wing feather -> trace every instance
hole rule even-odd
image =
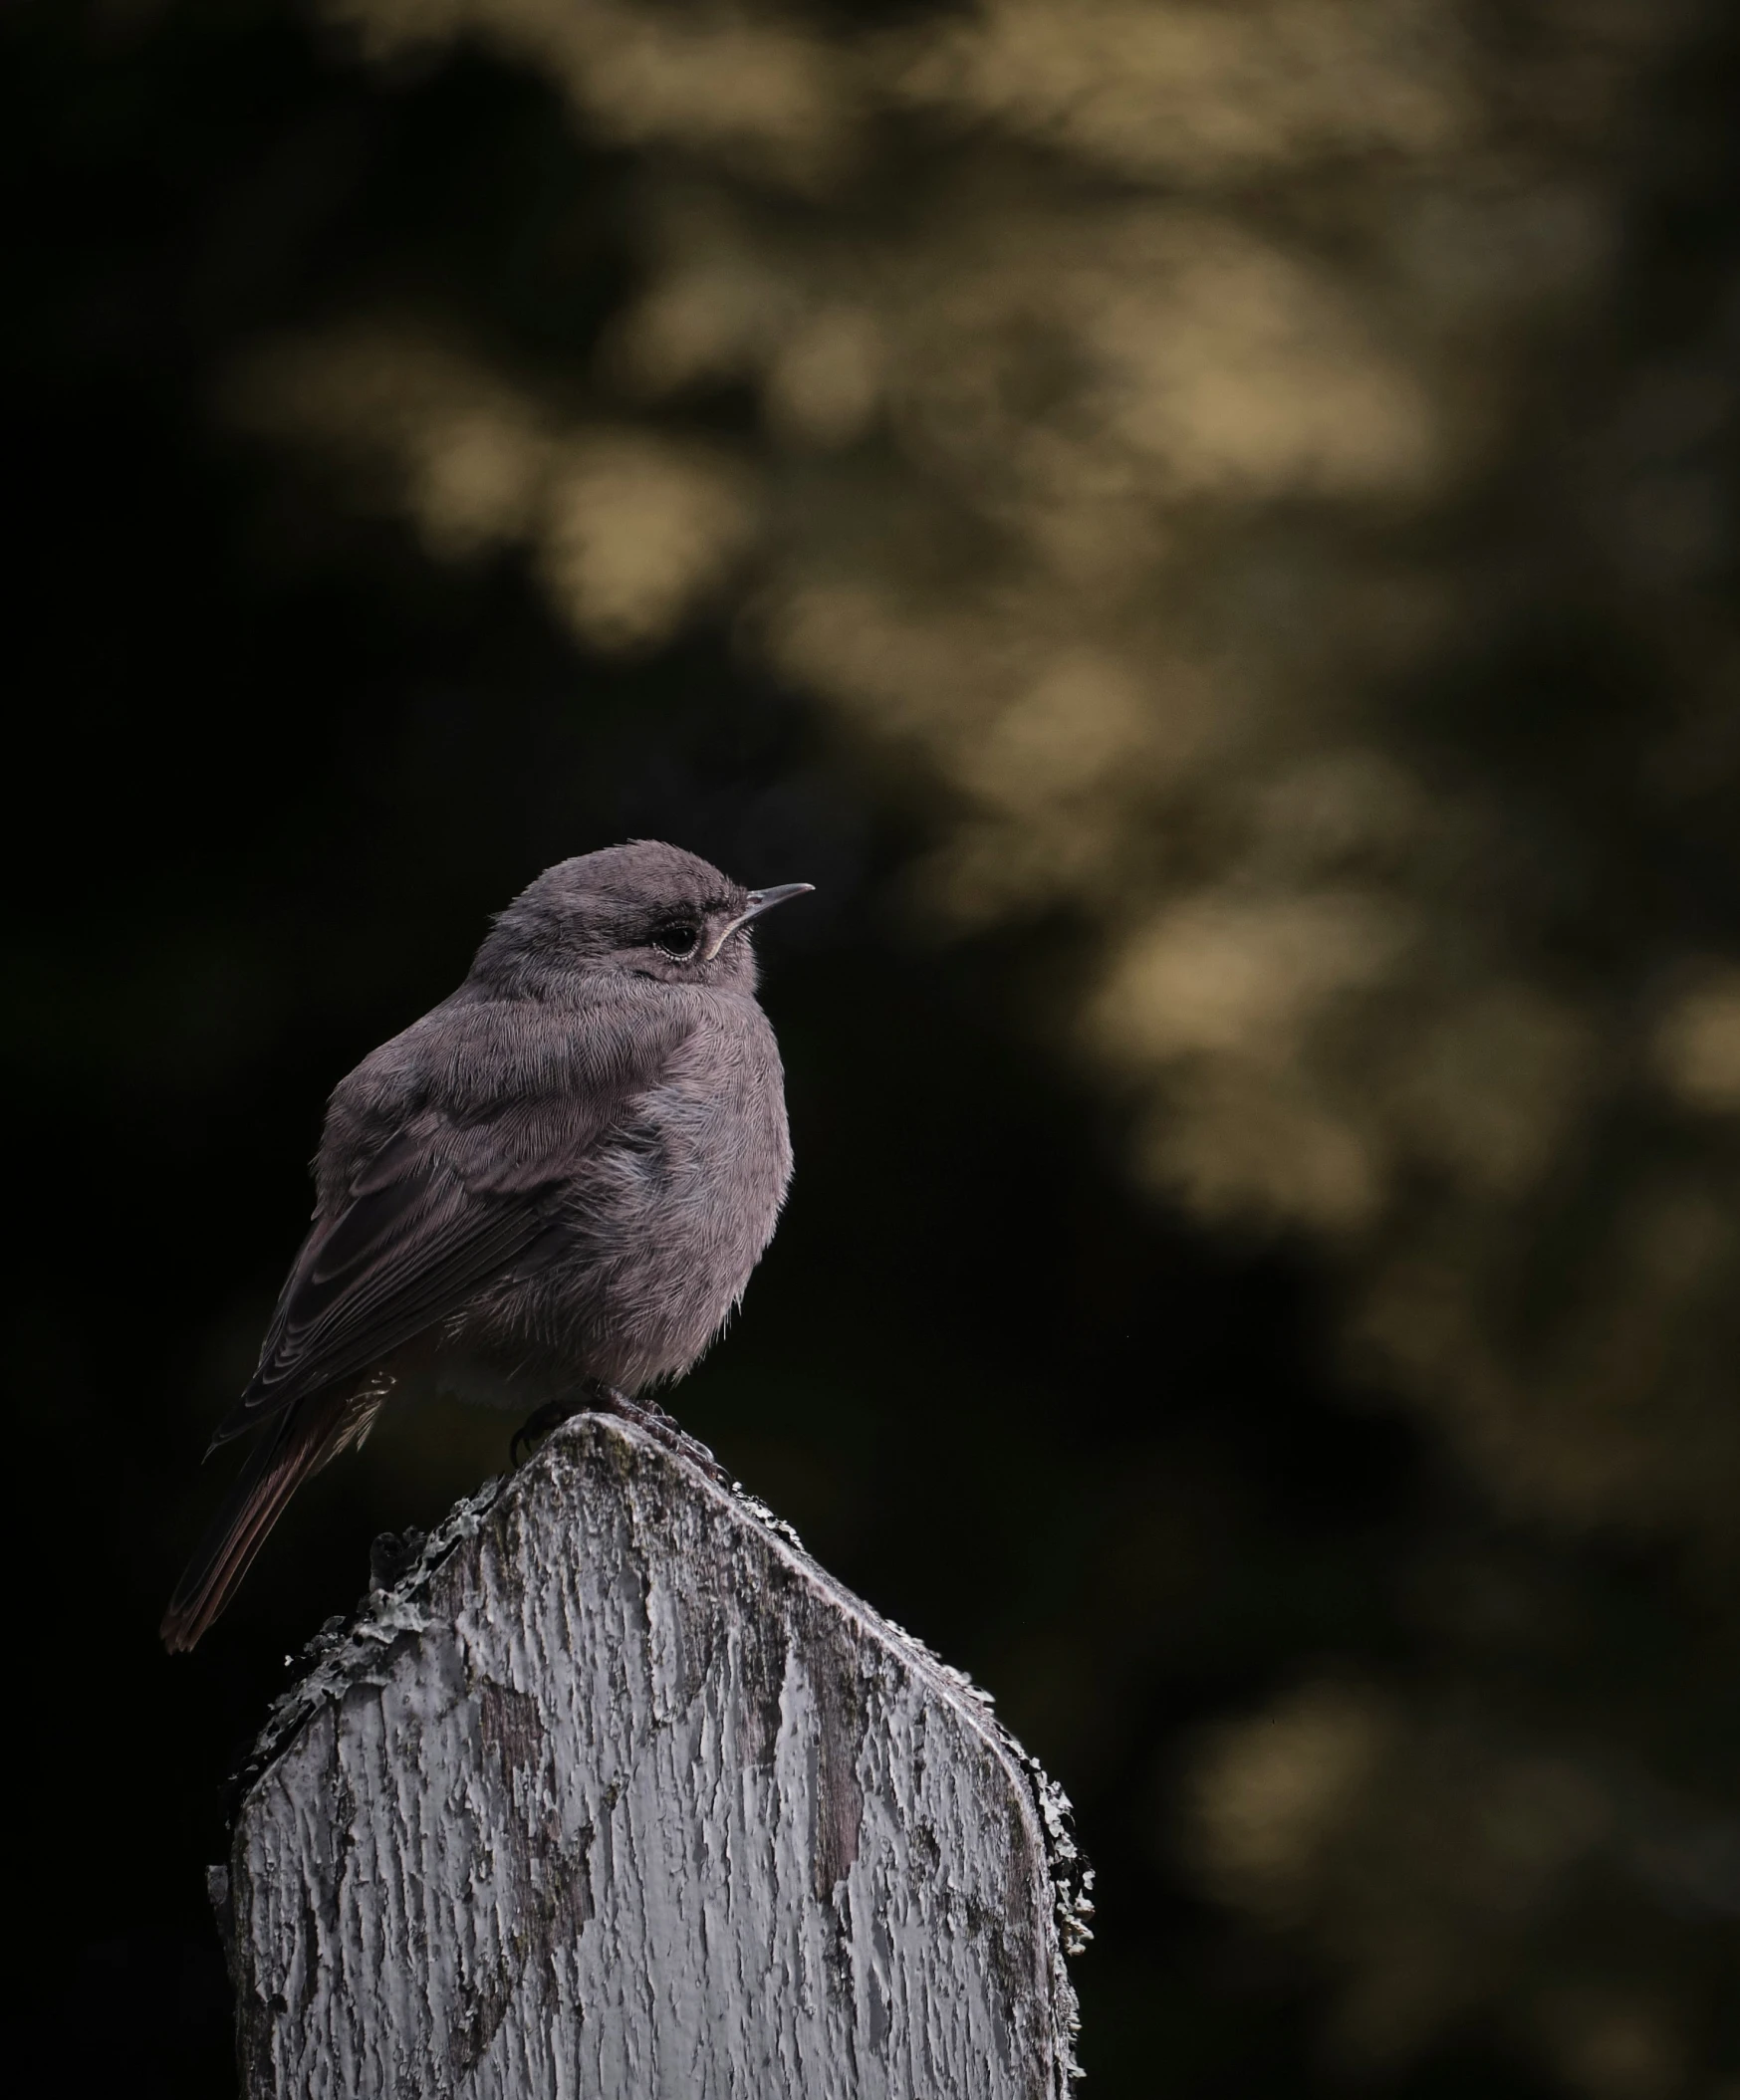
[[[473,1193],[450,1167],[411,1164],[399,1178],[363,1194],[327,1226],[317,1226],[303,1249],[265,1339],[258,1368],[238,1403],[223,1420],[213,1442],[224,1442],[308,1395],[359,1374],[462,1305],[531,1244],[546,1222],[536,1201]]]
[[[335,1089],[317,1167],[317,1216],[279,1300],[254,1377],[213,1438],[214,1445],[267,1425],[172,1601],[161,1631],[170,1651],[190,1648],[222,1609],[298,1484],[368,1429],[382,1395],[367,1378],[391,1352],[457,1311],[521,1258],[550,1227],[555,1198],[582,1171],[587,1156],[638,1092],[656,1079],[696,1024],[693,1003],[673,996],[648,1011],[613,995],[590,1009],[555,1013],[462,991],[371,1055]]]
[[[433,1109],[420,1061],[402,1055],[427,1029],[427,1020],[376,1054],[406,1089],[405,1106],[314,1225],[290,1274],[248,1388],[220,1424],[212,1442],[221,1444],[339,1382],[361,1376],[392,1351],[455,1312],[526,1251],[548,1226],[551,1194],[570,1179],[627,1099],[655,1078],[692,1025],[692,1016],[675,1003],[633,1031],[606,1011],[575,1042],[572,1023],[527,1054],[528,1017],[517,1016],[519,1061],[502,1060],[511,1076],[499,1092],[476,1083],[490,1065],[490,1036],[500,1024],[500,1010],[476,1009],[447,1018],[447,1038],[464,1029],[468,1095],[459,1111]],[[368,1060],[346,1085],[367,1096],[375,1060]],[[457,1046],[443,1038],[437,1053],[451,1060]],[[342,1087],[334,1111],[348,1106]]]

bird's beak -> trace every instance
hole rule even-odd
[[[725,942],[735,931],[774,907],[814,890],[815,885],[799,882],[749,892],[747,898],[748,908],[724,927],[707,953],[707,961],[717,955]]]

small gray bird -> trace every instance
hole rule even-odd
[[[533,1409],[514,1446],[586,1405],[608,1407],[696,1452],[657,1407],[633,1396],[689,1369],[724,1325],[772,1236],[792,1168],[781,1061],[758,1000],[750,923],[812,884],[747,891],[703,860],[670,845],[644,840],[567,860],[542,873],[497,919],[459,990],[364,1060],[333,1092],[316,1166],[316,1213],[268,1328],[255,1376],[213,1437],[213,1447],[256,1429],[260,1439],[171,1600],[160,1631],[170,1652],[189,1650],[223,1609],[297,1486],[368,1432],[393,1385],[422,1378],[460,1396]]]

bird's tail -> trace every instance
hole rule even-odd
[[[158,1630],[169,1653],[190,1651],[226,1606],[297,1487],[367,1429],[379,1403],[367,1408],[367,1419],[360,1420],[357,1400],[348,1398],[336,1404],[297,1407],[275,1424],[266,1427],[177,1585]]]

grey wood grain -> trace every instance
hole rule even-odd
[[[229,1939],[245,2095],[671,2100],[1061,2100],[1070,2087],[1076,2008],[1064,1957],[1086,1938],[1087,1892],[1064,1801],[964,1678],[836,1584],[765,1511],[619,1421],[583,1415],[560,1430],[519,1474],[460,1507],[352,1628],[331,1630],[311,1671],[275,1710],[237,1813],[229,1870],[212,1878]]]

